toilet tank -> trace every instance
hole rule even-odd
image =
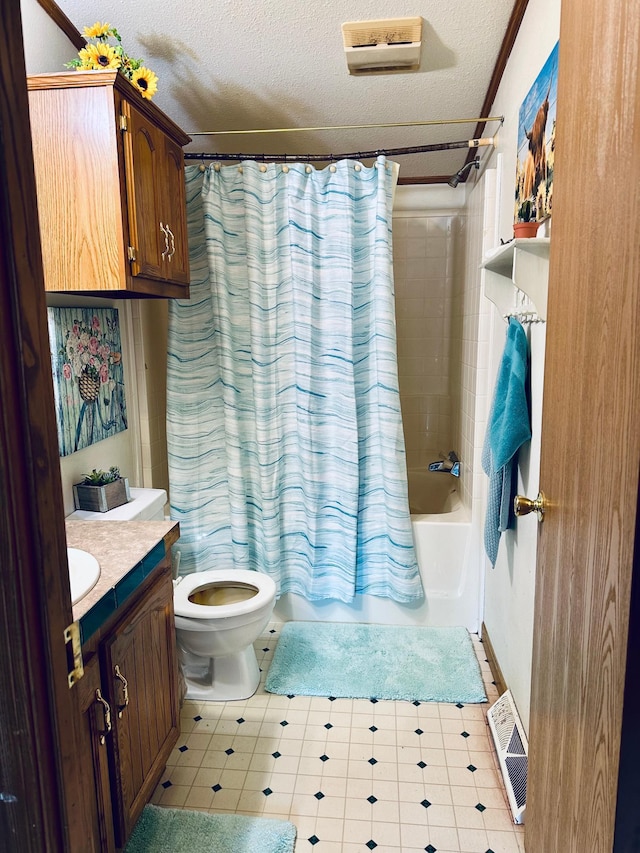
[[[77,510],[66,517],[70,520],[88,520],[123,521],[164,520],[164,509],[167,499],[166,491],[162,489],[130,488],[131,500],[124,504],[104,513],[84,510]]]

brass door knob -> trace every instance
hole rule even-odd
[[[549,504],[543,492],[541,490],[536,499],[532,500],[520,495],[515,496],[514,501],[514,512],[516,516],[520,517],[528,514],[532,512],[536,512],[540,523],[544,520],[544,513]]]

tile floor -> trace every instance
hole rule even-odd
[[[221,813],[226,812],[291,820],[297,827],[296,853],[375,851],[379,853],[523,853],[523,828],[513,825],[486,722],[486,708],[498,697],[481,642],[473,636],[489,702],[478,706],[363,699],[354,700],[266,694],[262,685],[278,639],[279,623],[272,623],[254,645],[263,673],[260,688],[249,700],[225,703],[184,702],[181,717],[181,736],[153,798],[155,804]]]

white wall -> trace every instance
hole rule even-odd
[[[513,695],[524,725],[528,731],[529,718],[537,530],[537,523],[534,515],[517,520],[517,528],[503,535],[495,569],[485,560],[485,600],[484,621],[502,673]],[[518,116],[521,103],[552,50],[559,36],[560,0],[530,0],[525,16],[491,111],[492,115],[505,115],[505,123],[499,134],[497,165],[498,175],[497,234],[505,240],[512,238]],[[544,324],[527,326],[531,350],[532,440],[520,453],[518,491],[530,497],[537,496],[539,481],[540,439],[545,332]],[[493,388],[505,340],[506,328],[504,321],[493,304],[487,302],[489,325],[488,348],[489,389]]]
[[[483,276],[478,263],[484,254],[496,242],[496,168],[486,168],[474,177],[474,184],[469,185],[470,195],[466,209],[464,236],[456,268],[453,310],[454,332],[454,349],[458,354],[458,362],[454,368],[454,382],[457,378],[452,405],[455,439],[463,460],[460,489],[466,506],[471,507],[471,555],[469,559],[468,570],[476,587],[480,589],[477,616],[479,623],[483,617],[483,601],[482,594],[484,570],[483,532],[487,484],[480,462],[486,424],[489,352],[489,304],[482,294]]]
[[[21,0],[20,4],[22,21],[26,68],[28,74],[34,74],[65,71],[64,64],[74,58],[78,54],[75,47],[53,21],[41,6],[34,0]]]

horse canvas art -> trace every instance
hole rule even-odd
[[[529,207],[535,212],[531,218],[540,221],[550,215],[552,210],[554,153],[555,147],[558,58],[559,42],[554,48],[524,100],[519,113],[518,146],[516,173],[515,212],[514,221],[519,221],[520,217],[519,213],[526,202],[530,202]]]

